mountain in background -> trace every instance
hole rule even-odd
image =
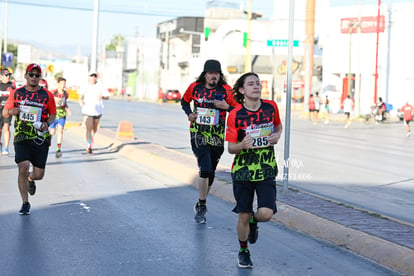
[[[55,46],[45,45],[35,42],[30,41],[26,41],[10,40],[9,43],[16,45],[26,44],[30,45],[35,48],[39,54],[41,59],[73,59],[77,57],[82,57],[89,56],[91,51],[90,47],[86,45],[69,45]]]

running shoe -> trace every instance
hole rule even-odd
[[[61,149],[60,151],[59,148],[56,152],[56,156],[55,154],[56,158],[60,158],[62,155]]]
[[[250,221],[249,224],[249,231],[248,240],[250,244],[254,244],[257,241],[258,237],[258,229],[257,222],[254,222],[254,223]]]
[[[194,208],[194,212],[195,214],[194,218],[194,222],[201,224],[207,223],[206,222],[206,217],[207,209],[206,205],[202,205],[197,202]]]
[[[29,184],[29,188],[28,191],[31,196],[33,196],[35,194],[36,190],[36,186],[34,181],[33,180],[31,181],[28,180]]]
[[[9,155],[9,151],[8,148],[5,148],[3,152],[2,151],[2,155]]]
[[[92,148],[88,147],[90,148],[87,148],[86,150],[88,154],[92,154]]]
[[[24,202],[22,205],[21,209],[19,210],[19,214],[24,215],[30,215],[30,209],[31,207],[29,202]]]
[[[240,251],[238,255],[238,267],[243,268],[252,268],[254,267],[250,257],[250,253],[248,249],[242,251]]]

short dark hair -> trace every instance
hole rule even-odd
[[[62,77],[58,77],[57,82],[58,83],[62,81],[65,81],[66,83],[66,79]]]

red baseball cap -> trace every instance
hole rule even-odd
[[[34,69],[40,70],[39,71],[39,73],[42,74],[42,72],[41,68],[38,64],[34,63],[33,63],[29,65],[28,66],[26,70],[26,73],[30,72]]]

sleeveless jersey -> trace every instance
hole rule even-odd
[[[227,122],[226,137],[226,141],[233,143],[240,143],[247,134],[251,135],[253,139],[253,149],[243,149],[235,156],[232,167],[232,178],[236,181],[261,181],[277,177],[278,170],[275,156],[274,147],[270,145],[267,139],[274,131],[274,130],[281,122],[277,105],[274,101],[262,99],[260,108],[256,111],[250,111],[243,106],[239,106],[232,110],[229,114]]]

